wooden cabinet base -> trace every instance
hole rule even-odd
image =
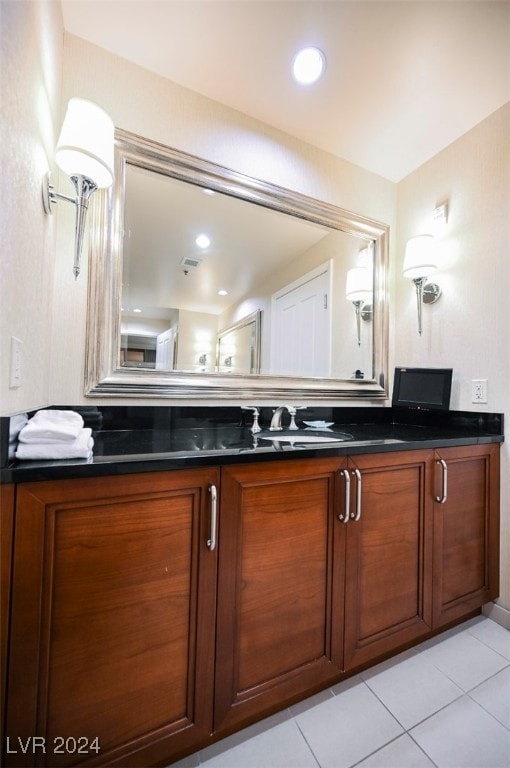
[[[5,766],[117,766],[121,768],[164,766],[470,617],[498,594],[499,548],[499,444],[292,460],[88,479],[18,485],[13,516],[14,488],[2,491],[2,620],[11,598],[10,635],[2,625],[2,672],[8,666]],[[218,515],[212,502],[218,491]]]
[[[219,481],[217,469],[143,475],[98,480],[29,484],[18,489],[13,585],[13,597],[7,727],[9,743],[8,765],[45,765],[101,764],[144,767],[207,738],[212,729],[214,627],[216,596],[216,553],[206,549],[210,530],[208,486]],[[46,750],[32,753],[34,736],[44,735]]]
[[[218,596],[217,661],[215,703],[215,728],[230,728],[287,700],[337,678],[342,668],[343,558],[334,557],[334,541],[342,532],[335,524],[336,487],[337,473],[343,462],[340,458],[225,468],[222,474],[221,537]]]
[[[469,609],[475,609],[497,597],[499,593],[499,508],[500,445],[488,445],[457,447],[437,450],[435,494],[434,517],[433,571],[434,575],[433,627],[440,627],[463,616]]]
[[[347,523],[346,562],[345,642],[344,666],[346,670],[365,664],[396,648],[426,635],[432,628],[431,603],[431,525],[432,501],[427,485],[432,455],[431,451],[410,451],[391,454],[377,454],[358,457],[352,463],[355,482],[358,471],[361,499],[359,519]]]

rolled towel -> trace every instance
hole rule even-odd
[[[42,443],[47,444],[58,443],[70,443],[74,441],[79,437],[84,426],[84,422],[82,416],[74,411],[60,410],[48,410],[39,410],[21,431],[19,435],[19,441],[23,443]]]
[[[83,428],[80,434],[75,440],[70,442],[36,443],[19,443],[15,455],[18,460],[53,460],[77,458],[89,459],[92,455],[94,442],[91,436],[92,432],[91,428]]]

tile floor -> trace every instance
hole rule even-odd
[[[510,768],[510,632],[488,618],[478,617],[283,711],[174,764],[173,768],[314,768],[467,768]]]

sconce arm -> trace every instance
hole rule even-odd
[[[417,305],[418,315],[418,327],[419,335],[422,335],[422,304],[425,303],[429,304],[434,303],[440,298],[442,292],[440,287],[435,283],[427,283],[427,277],[412,278],[416,288]]]
[[[72,175],[70,178],[76,190],[76,196],[72,197],[55,191],[51,178],[51,173],[48,172],[43,183],[43,206],[46,213],[52,214],[52,205],[61,200],[73,203],[76,207],[75,234],[75,245],[73,271],[76,280],[80,271],[80,264],[84,233],[85,222],[89,199],[91,194],[97,189],[96,183],[87,177],[82,175]]]
[[[355,310],[356,317],[357,333],[357,338],[358,346],[362,345],[361,344],[361,331],[360,327],[361,313],[362,307],[364,303],[362,300],[356,300],[352,302],[354,306]]]
[[[426,281],[427,277],[420,277],[416,278],[412,278],[416,288],[417,307],[418,317],[418,330],[420,337],[422,334],[422,311],[423,291],[424,285]]]

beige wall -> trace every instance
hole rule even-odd
[[[50,379],[53,273],[55,250],[56,217],[44,214],[41,199],[42,177],[50,167],[60,125],[62,51],[63,29],[60,2],[49,2],[2,2],[0,9],[1,61],[1,130],[0,153],[1,162],[0,249],[1,271],[0,297],[1,329],[0,404],[1,412],[7,414],[48,404],[51,400]],[[22,385],[17,389],[9,389],[9,361],[11,335],[22,341]]]
[[[427,366],[451,366],[455,370],[451,404],[454,409],[505,412],[508,426],[510,418],[510,104],[507,104],[398,184],[398,219],[392,303],[395,317],[394,352],[396,364]],[[424,308],[424,330],[421,338],[416,331],[416,305],[412,283],[401,275],[406,239],[427,229],[434,207],[446,199],[449,204],[449,218],[444,237],[439,240],[442,267],[434,278],[444,291],[438,303]],[[502,542],[501,604],[510,611],[510,452],[508,441],[502,447],[501,522]],[[488,378],[488,404],[475,406],[471,402],[471,379]]]

